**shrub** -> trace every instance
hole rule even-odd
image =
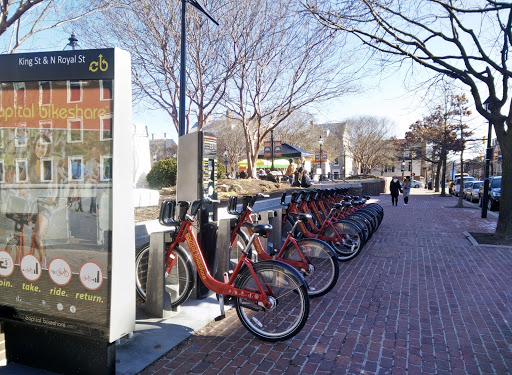
[[[173,158],[169,158],[171,159],[162,160],[155,163],[149,173],[147,174],[146,179],[148,182],[150,187],[153,188],[159,189],[163,187],[168,187],[176,185],[177,167],[177,161]]]
[[[217,165],[218,166],[217,171],[217,177],[218,179],[222,179],[225,178],[226,172],[226,166],[218,160]]]

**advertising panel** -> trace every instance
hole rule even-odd
[[[107,49],[0,56],[0,65],[10,67],[0,74],[0,318],[25,322],[47,328],[56,328],[68,332],[110,339],[112,276],[114,119],[114,49]]]

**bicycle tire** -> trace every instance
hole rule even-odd
[[[237,314],[241,322],[247,330],[260,339],[273,342],[286,340],[296,335],[304,326],[309,316],[309,298],[307,292],[306,283],[294,268],[281,262],[271,260],[254,263],[253,268],[261,284],[269,296],[273,304],[269,309],[261,306],[252,300],[239,297],[235,297],[235,303]],[[249,268],[245,267],[240,273],[235,283],[235,287],[253,292],[259,292]]]
[[[341,236],[341,241],[336,240],[328,241],[328,243],[336,251],[338,261],[347,261],[356,257],[360,252],[363,246],[361,234],[357,228],[350,223],[339,221],[341,222],[334,223],[335,229]],[[324,232],[324,235],[330,237],[336,237],[336,234],[333,228],[329,226]]]
[[[188,299],[191,293],[195,283],[194,276],[194,268],[190,257],[184,248],[178,245],[174,250],[177,257],[177,261],[165,279],[165,291],[171,295],[171,307],[176,307],[180,305]],[[149,246],[144,246],[136,256],[136,287],[137,293],[142,300],[146,301],[146,288],[149,254]]]
[[[371,230],[368,223],[365,222],[359,218],[353,217],[348,216],[348,217],[342,219],[337,222],[339,222],[343,221],[344,222],[348,222],[350,223],[357,228],[361,237],[361,242],[365,243],[369,240],[370,236],[370,232]]]
[[[322,296],[328,293],[337,283],[339,276],[339,267],[336,254],[332,248],[326,242],[316,239],[303,239],[296,242],[300,251],[313,268],[309,270],[299,270],[308,284],[308,293],[310,298],[314,298]],[[282,257],[284,261],[289,260],[298,261],[302,260],[298,252],[293,243],[290,243],[283,252]]]

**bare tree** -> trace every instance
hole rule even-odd
[[[13,53],[17,51],[21,45],[37,33],[63,26],[95,13],[104,11],[119,2],[119,0],[84,1],[26,0],[4,0],[0,2],[0,36],[9,40],[4,43],[5,52]]]
[[[376,166],[384,164],[389,164],[391,161],[396,162],[396,149],[393,143],[390,142],[391,136],[391,128],[392,124],[389,119],[366,116],[361,116],[346,121],[347,130],[349,135],[350,142],[348,144],[348,149],[353,159],[358,164],[358,170],[365,174],[369,174]]]
[[[236,163],[242,159],[245,152],[245,146],[243,130],[239,121],[233,119],[228,114],[224,119],[216,120],[209,122],[203,130],[215,133],[217,136],[217,147],[219,159],[224,162],[224,153],[227,152],[227,162],[226,169],[227,173],[233,176],[237,173],[238,169],[237,168]]]
[[[312,20],[299,14],[296,3],[282,0],[266,0],[260,1],[234,2],[233,21],[230,31],[231,60],[238,62],[234,75],[230,80],[224,104],[241,123],[244,129],[248,163],[248,175],[255,177],[256,170],[255,164],[262,141],[268,137],[270,131],[276,128],[293,113],[314,102],[326,100],[345,94],[352,88],[348,85],[354,76],[343,75],[345,62],[333,57],[340,46],[335,44],[328,30],[319,30],[312,27]]]
[[[493,125],[502,151],[503,172],[500,211],[496,232],[497,236],[512,238],[512,133],[510,129],[512,122],[512,107],[510,103],[509,83],[512,73],[508,65],[509,60],[508,55],[512,40],[512,2],[489,0],[474,2],[463,2],[447,0],[420,0],[412,2],[408,0],[341,0],[334,2],[327,0],[303,0],[303,5],[322,25],[337,31],[342,31],[354,37],[377,54],[381,53],[388,61],[402,63],[409,61],[440,75],[451,77],[467,86],[473,97],[476,110]],[[488,96],[488,109],[483,105]]]
[[[446,168],[447,158],[450,152],[458,152],[463,150],[464,144],[463,138],[466,138],[472,134],[462,120],[470,114],[466,106],[468,101],[464,94],[457,95],[445,90],[443,95],[439,100],[440,104],[437,104],[431,111],[429,115],[411,125],[406,135],[406,140],[412,143],[424,143],[431,146],[431,153],[427,155],[422,155],[423,159],[429,162],[437,164],[436,182],[435,186],[436,192],[439,191],[439,182],[441,185],[441,196],[446,196],[445,187]],[[457,132],[462,129],[462,137],[458,138]]]
[[[148,0],[128,1],[80,24],[81,32],[86,35],[90,45],[97,47],[118,46],[130,52],[132,56],[134,82],[136,86],[133,97],[148,108],[163,110],[168,114],[176,130],[178,130],[178,121],[180,70],[180,47],[181,29],[180,16],[181,2],[172,0],[152,1]],[[226,89],[226,83],[231,75],[235,64],[229,60],[229,45],[225,36],[226,24],[231,22],[231,6],[227,0],[210,0],[204,3],[210,9],[221,26],[217,27],[191,6],[187,11],[187,89],[186,133],[196,123],[200,131],[208,119],[212,117]]]

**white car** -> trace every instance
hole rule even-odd
[[[415,188],[419,188],[423,186],[423,183],[419,181],[413,180],[411,182],[411,187]]]

